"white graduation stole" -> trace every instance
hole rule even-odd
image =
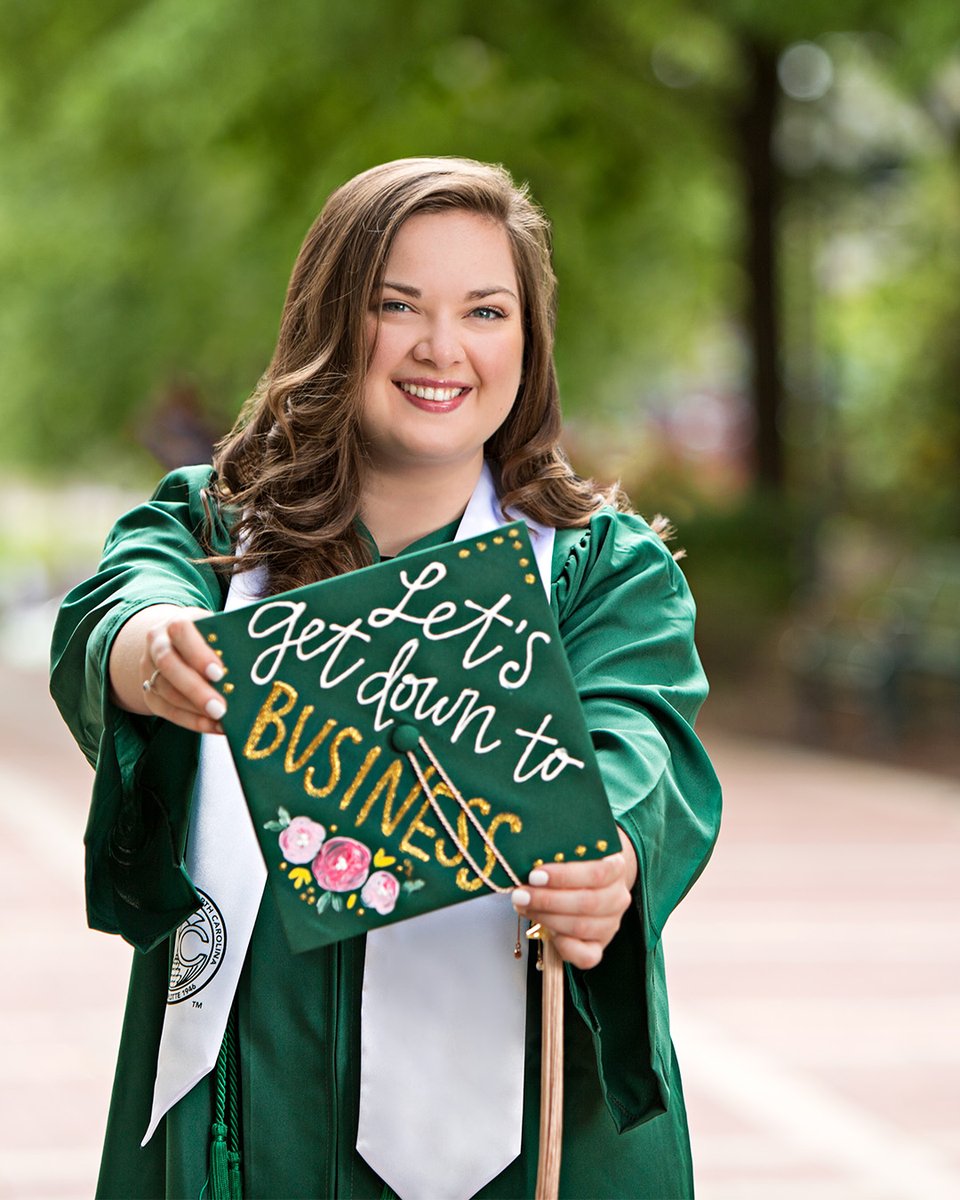
[[[517,1157],[521,1148],[526,1010],[526,938],[519,959],[513,955],[519,921],[508,894],[492,894],[370,931],[367,936],[361,1012],[361,1066],[358,1152],[403,1200],[467,1200]],[[487,465],[457,530],[457,540],[484,534],[504,522]],[[538,568],[549,597],[554,531],[510,512],[506,519],[526,520]]]
[[[357,1150],[403,1200],[466,1200],[519,1155],[522,1121],[526,960],[513,958],[517,919],[508,895],[491,895],[403,921],[368,934],[361,1014],[361,1101]],[[266,868],[225,737],[203,734],[186,854],[187,870],[203,900],[203,907],[178,928],[159,1055],[152,1114],[142,1145],[147,1145],[163,1115],[215,1066],[266,881]],[[457,540],[482,534],[510,519],[523,520],[529,529],[539,573],[549,596],[554,531],[514,512],[501,513],[489,466],[485,465],[455,535]],[[225,611],[253,602],[266,592],[264,571],[233,574]],[[411,1039],[416,1030],[423,1033],[423,1046]],[[225,853],[224,838],[228,829],[233,842]]]
[[[202,738],[187,841],[186,864],[190,878],[201,895],[203,906],[177,929],[158,1062],[150,1122],[141,1144],[146,1146],[166,1112],[214,1068],[266,883],[266,867],[225,736],[204,734]],[[258,570],[232,575],[224,612],[257,601],[265,590],[266,572]]]

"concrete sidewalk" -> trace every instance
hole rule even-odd
[[[5,916],[0,927],[0,956],[5,968],[0,1013],[0,1196],[7,1200],[90,1198],[95,1185],[131,951],[117,939],[89,932],[84,918],[82,837],[92,774],[46,695],[43,675],[0,669],[0,905]]]
[[[942,779],[710,735],[706,738],[726,788],[726,822],[720,846],[706,874],[672,919],[666,937],[675,1037],[686,1080],[700,1200],[928,1200],[960,1195],[960,786]],[[74,1198],[92,1195],[125,991],[129,950],[117,940],[86,931],[83,917],[81,840],[91,774],[51,707],[41,675],[0,669],[0,902],[6,915],[0,936],[6,983],[0,1002],[0,1198]]]
[[[667,926],[666,943],[675,1039],[686,1083],[701,1200],[936,1200],[960,1194],[960,785],[938,778],[763,744],[715,740],[705,736],[725,786],[725,825],[713,862]]]

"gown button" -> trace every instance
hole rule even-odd
[[[419,732],[415,726],[408,724],[397,724],[390,733],[390,742],[395,750],[404,754],[417,748],[419,744]]]

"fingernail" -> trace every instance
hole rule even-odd
[[[205,674],[207,679],[215,683],[220,681],[225,675],[225,669],[219,661],[209,663],[205,670]]]
[[[155,638],[151,648],[154,661],[162,653],[170,649],[171,645],[170,639],[165,633]]]
[[[535,868],[528,874],[528,883],[533,886],[544,886],[548,884],[549,880],[548,872],[541,868]]]
[[[515,889],[512,894],[512,902],[515,908],[526,908],[530,903],[532,898],[529,892],[523,889]]]
[[[226,711],[226,705],[224,701],[218,697],[209,700],[205,706],[205,712],[211,719],[216,721],[221,719],[224,715]]]

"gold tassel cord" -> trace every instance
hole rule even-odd
[[[424,739],[420,736],[418,740],[420,746],[450,791],[459,808],[478,831],[484,844],[511,880],[511,887],[503,887],[495,883],[479,866],[457,834],[439,805],[435,793],[429,786],[412,749],[405,750],[406,756],[434,812],[453,843],[474,872],[491,891],[502,894],[510,893],[513,887],[522,886],[521,880],[480,824],[473,811],[450,779]]]
[[[538,933],[543,956],[543,986],[541,1052],[541,1098],[539,1152],[535,1200],[557,1200],[562,1147],[563,1107],[563,1050],[564,966],[548,930],[540,929]]]
[[[511,866],[484,829],[473,810],[465,800],[453,783],[425,740],[421,736],[419,743],[443,781],[450,790],[464,814],[472,824],[483,842],[506,873],[514,886],[522,886],[521,881]],[[484,876],[480,876],[491,886]]]

